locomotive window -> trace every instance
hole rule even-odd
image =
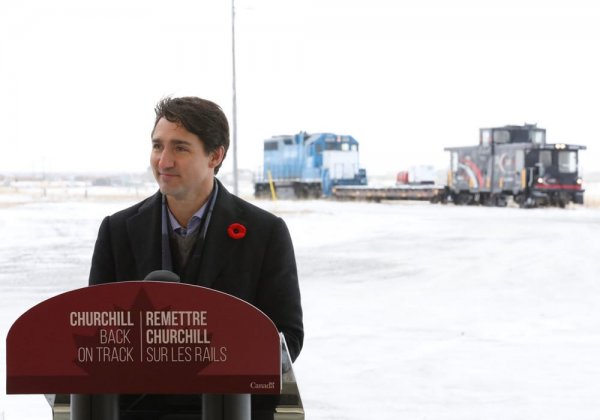
[[[558,165],[560,173],[573,173],[577,172],[577,157],[575,151],[559,151],[558,154]]]
[[[283,140],[284,144],[285,145],[293,145],[293,143],[292,139],[285,139]]]
[[[510,141],[510,132],[506,130],[499,130],[493,132],[493,139],[494,143],[509,143]]]
[[[269,151],[278,150],[278,142],[276,141],[266,141],[264,144],[264,151]]]

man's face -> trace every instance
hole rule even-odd
[[[198,136],[188,131],[181,125],[161,118],[157,124],[152,134],[152,149],[150,161],[154,176],[162,193],[177,200],[183,200],[190,201],[204,199],[211,190],[213,185],[214,169],[222,159],[222,154],[220,149],[210,154],[206,153],[204,145]]]

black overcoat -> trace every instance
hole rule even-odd
[[[283,220],[231,194],[220,184],[212,216],[208,227],[198,270],[183,281],[229,293],[254,305],[264,312],[284,334],[292,359],[296,359],[302,347],[304,337],[300,295],[294,251],[289,232]],[[106,217],[101,223],[93,255],[89,280],[89,285],[132,280],[142,280],[150,272],[162,269],[161,246],[161,192],[157,193],[133,206]],[[234,239],[226,232],[232,223],[239,223],[246,227],[246,235],[240,239]]]

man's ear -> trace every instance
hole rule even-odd
[[[222,162],[224,158],[225,150],[223,146],[219,146],[218,148],[211,152],[209,156],[210,158],[209,162],[209,166],[210,168],[214,168],[218,166]]]

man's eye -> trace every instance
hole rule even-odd
[[[179,146],[174,149],[178,152],[186,152],[187,150],[187,148],[180,146]]]
[[[155,144],[152,144],[152,150],[160,150],[161,146],[161,145],[157,143],[153,143]]]

